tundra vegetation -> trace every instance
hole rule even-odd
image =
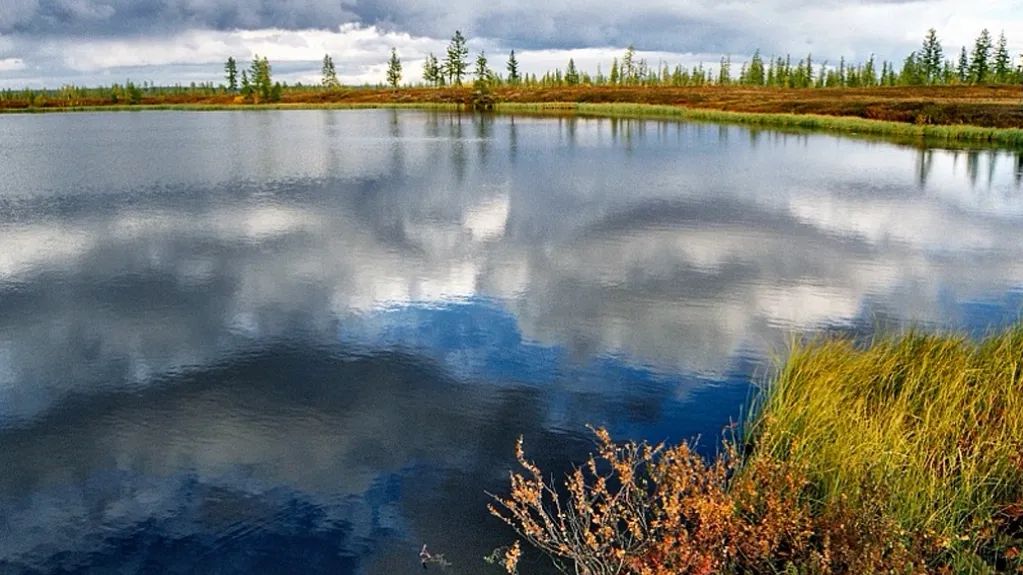
[[[526,458],[521,438],[515,452],[523,471],[512,473],[509,494],[496,497],[490,511],[513,528],[520,539],[490,557],[515,574],[526,545],[548,556],[562,572],[588,575],[623,574],[662,575],[729,573],[775,574],[780,573],[834,574],[1023,573],[1023,324],[977,342],[958,335],[911,334],[881,338],[864,347],[841,337],[795,345],[775,377],[759,397],[742,432],[726,437],[716,458],[705,459],[688,442],[673,446],[630,442],[615,443],[605,429],[596,429],[596,453],[560,481],[548,476]]]

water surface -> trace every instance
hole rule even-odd
[[[590,447],[584,424],[608,425],[618,437],[677,440],[701,434],[708,451],[790,335],[826,330],[866,333],[911,325],[981,331],[1017,318],[1023,298],[1023,156],[1003,152],[924,150],[877,142],[672,122],[476,117],[409,111],[291,111],[0,116],[0,573],[397,573],[417,571],[420,544],[446,555],[456,573],[497,572],[480,558],[511,535],[486,513],[486,491],[502,491],[518,434],[546,468],[578,460]]]

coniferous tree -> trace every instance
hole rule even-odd
[[[465,39],[460,32],[456,30],[455,34],[452,38],[447,51],[447,55],[444,65],[444,69],[450,83],[460,85],[465,76],[469,65],[468,58],[469,52]]]
[[[321,84],[324,88],[333,89],[340,87],[340,83],[337,77],[334,63],[330,55],[326,54],[323,60],[321,70]]]
[[[437,84],[442,74],[439,68],[439,65],[436,59],[431,52],[424,61],[423,68],[423,81],[428,85],[433,86]]]
[[[566,68],[565,77],[565,83],[570,86],[578,85],[580,80],[580,76],[573,59],[571,57]]]
[[[961,47],[957,68],[958,79],[960,83],[965,83],[969,81],[970,77],[970,64],[966,46]]]
[[[620,75],[622,84],[633,84],[637,75],[636,65],[634,61],[635,57],[635,48],[630,44],[627,48],[621,63]]]
[[[899,83],[903,85],[919,85],[923,84],[926,78],[920,61],[916,52],[912,52],[905,58],[899,78]]]
[[[729,85],[731,73],[730,67],[731,67],[730,57],[722,57],[720,63],[718,79],[718,85]]]
[[[984,29],[978,37],[975,43],[973,51],[971,55],[970,70],[970,80],[974,83],[978,84],[983,83],[989,80],[990,72],[990,53],[992,44],[988,30]]]
[[[402,77],[402,65],[394,47],[392,47],[391,54],[388,64],[388,69],[386,75],[388,84],[394,89],[397,89]]]
[[[934,84],[939,80],[943,58],[942,48],[935,29],[931,28],[928,31],[919,54],[918,63],[920,69],[920,73],[926,84]]]
[[[247,71],[243,70],[241,76],[241,93],[247,100],[252,98],[254,94],[253,87],[248,75]]]
[[[613,58],[611,68],[609,74],[609,83],[613,85],[618,85],[621,81],[620,72],[617,58]]]
[[[238,91],[238,75],[237,62],[233,57],[229,57],[225,64],[225,70],[227,82],[227,87],[229,91],[234,92]]]
[[[483,82],[488,81],[491,73],[488,68],[488,61],[483,51],[482,50],[475,60],[475,66],[474,75],[477,82]]]
[[[763,85],[765,80],[765,73],[763,60],[758,49],[754,53],[751,60],[748,71],[748,83],[752,85],[759,86]]]
[[[506,68],[508,71],[508,80],[510,84],[515,85],[520,82],[519,69],[517,59],[516,60],[514,49],[510,53]],[[599,75],[599,69],[598,71],[598,77]]]
[[[999,83],[1009,83],[1012,70],[1011,65],[1011,57],[1008,51],[1006,38],[1003,30],[1000,36],[995,51],[993,61],[994,80]]]

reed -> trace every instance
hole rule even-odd
[[[808,471],[820,506],[825,507],[845,501],[855,507],[879,503],[906,531],[937,534],[968,563],[967,556],[984,553],[983,545],[992,543],[1000,513],[1023,500],[1023,324],[975,343],[963,335],[910,333],[897,337],[882,337],[863,348],[846,339],[828,339],[794,347],[773,383],[765,390],[749,429],[749,444],[755,456],[801,463]]]

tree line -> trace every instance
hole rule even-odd
[[[503,74],[491,69],[487,55],[482,51],[471,60],[466,38],[457,30],[441,59],[430,52],[423,62],[422,78],[412,85],[432,87],[461,86],[467,80],[488,86],[518,86],[532,88],[588,85],[593,86],[672,86],[731,85],[806,88],[945,85],[1023,84],[1023,55],[1015,66],[1004,33],[994,40],[987,29],[981,31],[970,50],[964,45],[956,55],[947,55],[935,29],[929,29],[919,47],[898,63],[877,60],[871,55],[865,62],[851,63],[842,58],[836,63],[816,62],[811,53],[795,61],[790,55],[764,57],[759,50],[737,67],[730,57],[722,57],[715,70],[700,64],[690,68],[680,65],[670,66],[663,61],[651,66],[630,44],[620,58],[613,58],[606,73],[598,63],[594,73],[580,69],[571,57],[565,67],[548,71],[541,75],[522,73],[514,49],[508,56]],[[220,94],[236,94],[251,103],[280,101],[283,92],[338,89],[342,87],[332,56],[328,54],[323,57],[320,85],[289,84],[273,80],[272,66],[266,57],[254,56],[248,68],[242,71],[236,58],[229,57],[224,65],[224,83],[215,86],[213,82],[192,83],[188,86],[157,86],[150,82],[115,84],[108,87],[90,88],[68,85],[56,90],[0,90],[0,101],[26,101],[32,106],[52,98],[70,106],[82,101],[100,99],[113,103],[139,104],[144,96],[212,96]],[[386,84],[396,89],[402,85],[403,75],[402,61],[393,47],[386,65]]]
[[[933,27],[927,33],[920,48],[910,53],[899,65],[886,61],[878,62],[872,54],[865,62],[854,64],[841,57],[837,63],[815,62],[811,53],[793,63],[792,55],[764,57],[758,50],[736,70],[730,56],[722,57],[716,71],[711,71],[702,64],[689,68],[679,65],[671,67],[663,61],[652,67],[630,44],[621,59],[613,59],[606,75],[598,64],[595,74],[579,70],[572,58],[565,68],[548,71],[538,78],[536,74],[521,74],[514,50],[510,52],[506,65],[507,75],[498,74],[486,68],[486,58],[482,51],[477,58],[476,81],[484,80],[499,85],[520,85],[535,87],[590,85],[657,86],[730,85],[787,87],[791,88],[901,86],[971,84],[1023,84],[1023,57],[1015,67],[1003,32],[995,42],[987,29],[982,30],[969,51],[964,45],[955,59],[946,57],[936,31]],[[463,35],[456,30],[443,60],[439,60],[431,53],[425,58],[422,83],[428,86],[461,85],[468,66],[468,52]]]

